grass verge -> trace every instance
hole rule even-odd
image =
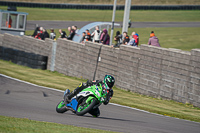
[[[18,7],[16,11],[29,13],[27,20],[45,20],[74,21],[110,21],[111,23],[113,11],[111,10],[87,10],[67,9],[56,9],[40,8],[36,8]],[[156,10],[131,10],[130,13],[130,19],[135,22],[185,22],[200,21],[200,11],[198,10],[193,11],[191,10],[180,10],[176,11]],[[119,22],[123,21],[124,11],[122,10],[117,10],[115,16],[115,22]],[[0,6],[0,9],[7,10],[7,6]]]
[[[129,28],[128,35],[132,35],[130,34],[134,31],[138,33],[139,35],[139,44],[147,44],[148,42],[149,36],[151,31],[154,31],[159,40],[160,43],[162,47],[167,48],[175,48],[187,51],[190,51],[191,49],[200,48],[200,39],[199,41],[200,36],[199,31],[200,31],[200,27],[172,27],[162,28],[152,27],[150,28]],[[30,31],[26,31],[26,35],[32,35],[34,31],[32,30],[28,30]],[[120,28],[115,28],[114,31],[114,37],[117,30],[121,32],[123,30]],[[55,29],[57,39],[60,35],[58,29]],[[50,33],[50,29],[47,29],[48,33]],[[67,29],[62,29],[67,32],[68,34]],[[113,42],[114,44],[114,39]]]
[[[38,121],[30,120],[26,118],[17,118],[2,116],[0,116],[0,132],[7,133],[25,132],[32,133],[39,133],[37,132],[44,133],[81,133],[113,133],[115,132],[100,130],[87,128],[79,127],[68,125],[59,124],[55,123],[47,122],[42,122]]]
[[[114,95],[112,99],[111,100],[112,103],[115,103],[123,105],[140,109],[155,113],[173,117],[190,120],[193,121],[200,122],[200,108],[194,107],[193,105],[180,103],[173,101],[165,100],[149,97],[142,95],[130,92],[114,87]],[[33,83],[44,86],[51,87],[59,89],[64,90],[68,87],[71,91],[72,90],[77,87],[80,82],[82,82],[87,81],[83,79],[66,76],[62,74],[55,72],[51,72],[47,70],[43,71],[44,70],[33,69],[26,67],[17,65],[10,62],[0,60],[0,73],[3,74],[16,78]]]

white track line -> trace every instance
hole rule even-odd
[[[109,103],[109,104],[120,107],[125,108],[126,108],[142,112],[158,116],[166,117],[170,118],[168,117],[172,118],[182,120],[189,122],[192,122],[200,124],[198,123],[200,122],[188,121],[190,120],[181,119],[173,117],[162,115],[154,113],[149,112],[144,110],[142,110],[135,108],[126,106],[113,103]],[[56,91],[65,93],[64,92],[64,91],[52,88],[41,86],[28,82],[14,78],[7,76],[3,74],[0,74],[0,76],[4,77],[17,81],[28,84],[34,86],[46,89]]]

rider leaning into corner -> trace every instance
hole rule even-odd
[[[102,88],[106,90],[107,90],[107,94],[106,98],[104,102],[104,105],[107,105],[112,97],[113,95],[113,91],[112,87],[114,86],[115,80],[113,76],[109,75],[105,75],[103,82],[102,80],[98,80],[94,81],[88,80],[86,83],[82,83],[78,86],[80,87],[78,87],[69,94],[64,97],[64,100],[68,103],[72,102],[71,101],[71,98],[75,96],[84,89],[90,86],[95,85],[99,86],[101,83]],[[98,117],[100,114],[100,112],[99,108],[96,108],[94,109],[89,112],[92,116],[93,114],[93,117]]]

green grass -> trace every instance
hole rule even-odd
[[[147,44],[148,42],[149,37],[150,33],[152,30],[155,31],[156,36],[157,36],[162,47],[167,48],[175,48],[187,51],[190,51],[191,49],[200,48],[200,39],[199,41],[200,36],[199,31],[200,31],[200,27],[175,27],[161,28],[157,28],[154,27],[150,28],[129,28],[128,33],[128,35],[132,35],[130,34],[134,31],[138,33],[139,35],[139,44]],[[32,35],[34,31],[32,30],[28,31],[26,31],[25,35]],[[57,39],[60,35],[58,29],[55,29]],[[115,28],[114,31],[114,37],[117,30],[118,31],[119,29],[120,33],[122,29],[120,28]],[[67,29],[63,29],[64,30],[68,35]],[[50,33],[50,29],[46,30]],[[114,39],[113,42],[114,44]]]
[[[26,119],[28,118],[21,119],[23,118],[17,118],[2,116],[0,116],[0,133],[16,133],[21,132],[36,133],[40,132],[41,133],[113,133],[115,132],[100,130],[87,128],[79,127],[68,125],[56,124],[58,123],[44,122],[37,121]]]
[[[50,20],[69,21],[111,21],[112,19],[112,10],[86,10],[66,9],[58,9],[38,8],[32,8],[18,7],[17,10],[21,12],[25,12],[29,13],[28,17],[26,18],[29,20]],[[179,22],[196,21],[200,21],[200,11],[198,10],[193,11],[189,10],[170,11],[166,11],[158,10],[160,11],[150,10],[132,10],[130,13],[130,19],[135,22]],[[123,20],[124,11],[120,10],[116,11],[115,21],[118,22],[124,21]],[[0,6],[0,9],[6,10],[8,8],[5,6]]]
[[[144,110],[155,113],[161,114],[163,115],[185,119],[193,121],[200,122],[200,108],[194,107],[193,105],[180,103],[173,101],[165,100],[149,97],[134,93],[119,89],[119,88],[114,87],[114,95],[112,99],[111,100],[112,103],[115,103]],[[0,73],[16,78],[33,83],[44,86],[51,87],[59,89],[64,90],[67,88],[71,90],[72,90],[77,87],[80,82],[83,82],[87,81],[83,79],[66,76],[62,74],[55,72],[51,72],[47,70],[39,70],[17,65],[10,62],[0,60]]]

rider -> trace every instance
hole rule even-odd
[[[89,80],[85,83],[82,83],[78,86],[80,87],[78,87],[64,98],[66,102],[70,103],[68,102],[70,102],[72,97],[73,97],[83,90],[84,89],[88,87],[93,85],[97,85],[97,87],[100,83],[103,89],[107,89],[107,95],[105,101],[103,102],[105,106],[106,105],[108,104],[110,99],[111,99],[113,95],[113,91],[112,87],[114,86],[115,80],[113,76],[111,75],[105,75],[104,79],[103,81],[99,80],[93,81]],[[99,108],[94,108],[96,109],[91,110],[89,113],[95,117],[98,117],[100,114]]]

